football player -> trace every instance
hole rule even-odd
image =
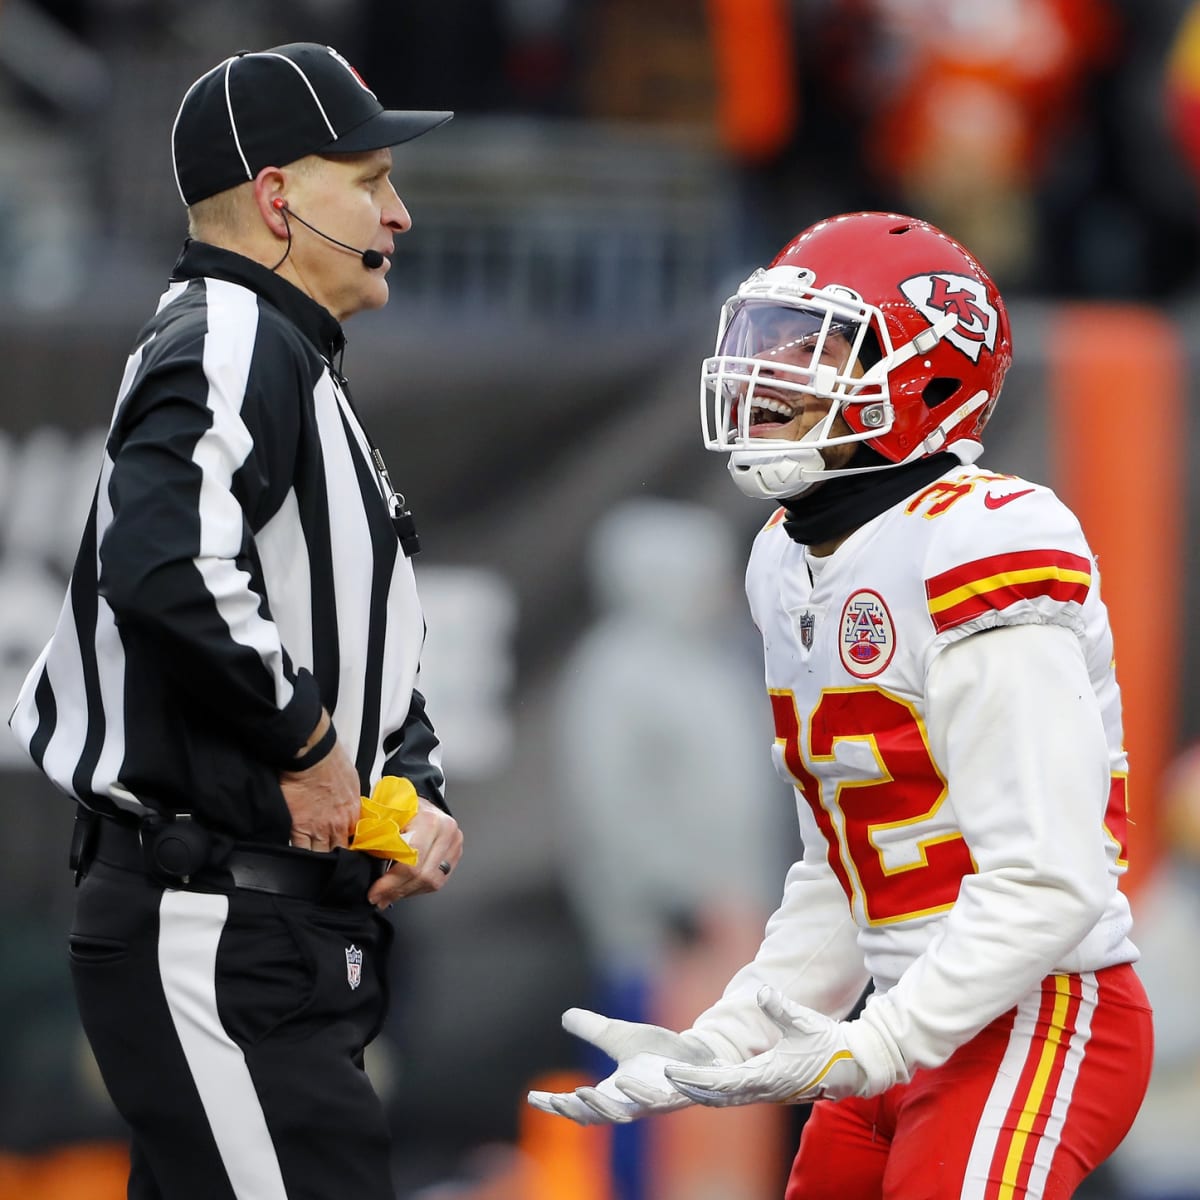
[[[895,214],[855,213],[824,220],[801,233],[726,303],[701,386],[705,446],[728,454],[730,473],[743,493],[779,504],[753,544],[745,586],[762,637],[777,769],[794,786],[804,846],[754,960],[735,975],[720,998],[683,1033],[569,1009],[562,1024],[617,1060],[607,1079],[571,1093],[530,1093],[531,1104],[582,1123],[623,1122],[688,1104],[814,1103],[787,1186],[789,1200],[1062,1200],[1110,1153],[1130,1126],[1147,1086],[1152,1045],[1151,1011],[1135,972],[1129,905],[1118,884],[1126,865],[1126,766],[1112,640],[1096,563],[1076,518],[1048,488],[980,465],[981,437],[1012,359],[1009,320],[996,284],[966,248],[927,223]]]

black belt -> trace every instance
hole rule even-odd
[[[147,847],[166,830],[178,829],[184,822],[168,822],[157,825],[136,825],[94,815],[88,818],[95,823],[88,858],[112,867],[149,876],[169,886],[194,885],[202,887],[235,888],[318,902],[338,904],[363,899],[372,882],[382,874],[386,863],[367,854],[344,850],[322,853],[286,847],[234,845],[187,875],[166,876],[156,867]]]

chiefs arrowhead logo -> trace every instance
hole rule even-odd
[[[974,362],[978,362],[983,348],[994,351],[998,325],[998,315],[979,280],[969,276],[939,272],[909,278],[899,285],[904,296],[932,322],[949,312],[957,316],[957,324],[946,334],[947,339]]]

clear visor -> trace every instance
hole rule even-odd
[[[810,365],[816,352],[848,357],[854,334],[854,323],[836,320],[829,313],[781,305],[766,301],[745,301],[734,307],[716,351],[718,356],[753,358],[761,357],[767,361],[802,367]]]
[[[713,449],[744,448],[778,451],[780,444],[795,444],[802,426],[807,446],[864,440],[873,431],[857,432],[838,418],[847,404],[887,401],[879,379],[869,376],[861,362],[870,321],[866,313],[839,313],[831,307],[801,307],[754,299],[731,301],[725,312],[715,354],[704,362],[702,380],[706,443]]]

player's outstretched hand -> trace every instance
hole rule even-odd
[[[566,1117],[581,1125],[627,1123],[652,1113],[665,1112],[689,1105],[689,1099],[673,1088],[664,1076],[664,1068],[670,1065],[714,1065],[717,1061],[711,1049],[696,1034],[675,1032],[659,1026],[615,1020],[585,1009],[572,1008],[563,1013],[562,1028],[598,1047],[617,1062],[613,1072],[594,1087],[581,1087],[567,1093],[529,1092],[528,1103],[542,1111]]]
[[[794,1003],[773,989],[764,986],[757,996],[759,1005],[781,1030],[781,1039],[773,1048],[738,1065],[708,1068],[669,1064],[665,1069],[666,1078],[682,1093],[702,1105],[721,1107],[763,1102],[804,1103],[823,1098],[837,1099],[874,1093],[877,1089],[869,1086],[869,1075],[879,1074],[863,1064],[879,1057],[875,1034],[858,1022],[837,1021],[811,1009]]]

